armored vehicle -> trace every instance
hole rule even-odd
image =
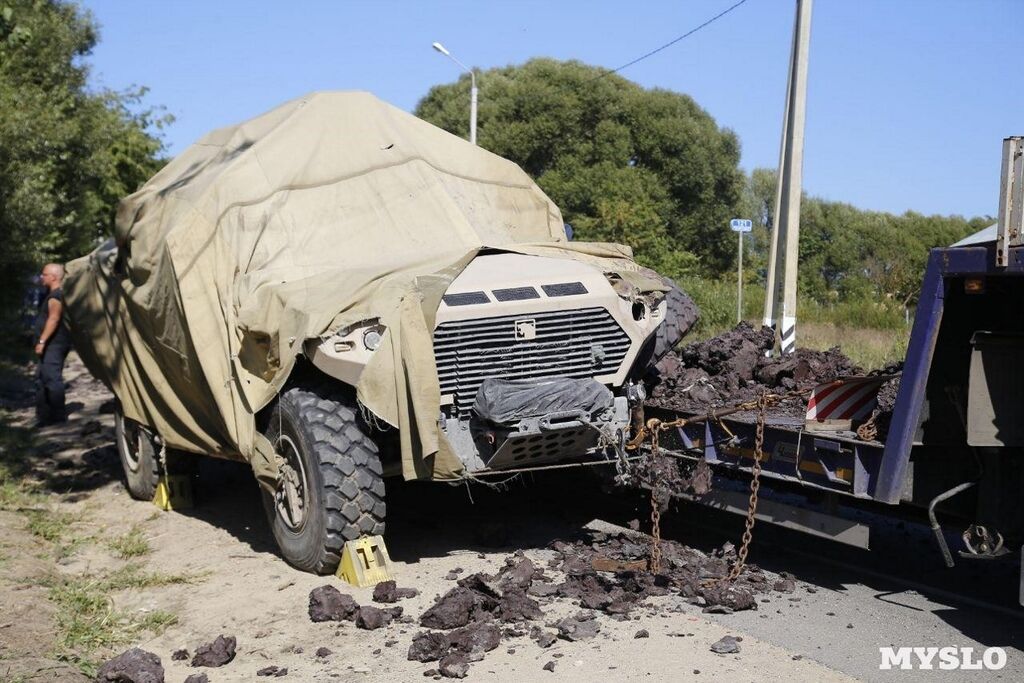
[[[644,395],[640,377],[694,324],[697,309],[672,282],[636,264],[627,246],[569,241],[559,210],[519,167],[363,93],[314,93],[235,127],[213,132],[174,160],[120,207],[114,239],[71,265],[65,288],[76,345],[90,370],[108,384],[118,399],[117,442],[130,492],[139,499],[152,498],[160,476],[202,454],[248,462],[261,486],[274,535],[285,558],[298,568],[323,573],[336,569],[344,541],[385,531],[385,477],[450,481],[577,460],[613,458]]]

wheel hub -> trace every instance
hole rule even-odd
[[[282,456],[283,462],[280,469],[280,478],[275,497],[275,506],[277,515],[292,532],[301,531],[306,518],[307,479],[302,459],[293,440],[288,435],[281,435],[276,445],[276,450]]]
[[[142,430],[125,418],[121,417],[122,426],[121,433],[119,437],[122,443],[122,450],[125,455],[125,463],[130,472],[135,473],[139,472],[140,462],[140,456],[143,446],[143,437]]]

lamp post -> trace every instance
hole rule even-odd
[[[477,106],[478,92],[476,84],[474,71],[466,66],[456,58],[439,42],[435,42],[431,45],[436,51],[449,58],[471,76],[471,96],[470,119],[470,142],[475,145],[476,144],[477,114]]]

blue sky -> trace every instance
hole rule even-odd
[[[83,0],[101,25],[101,41],[90,60],[98,83],[118,89],[135,84],[150,86],[149,103],[164,105],[178,119],[165,133],[170,152],[177,153],[210,129],[247,119],[295,96],[318,89],[365,89],[409,111],[433,84],[457,80],[457,67],[429,47],[440,40],[463,62],[482,69],[519,63],[536,56],[573,59],[613,69],[672,39],[733,4],[735,0],[655,2],[520,0],[516,2],[324,2]],[[809,74],[804,186],[809,193],[875,210],[972,215],[996,213],[1001,138],[1024,133],[1024,88],[1020,87],[1019,39],[1024,30],[1024,0],[815,0]],[[794,0],[751,0],[700,32],[621,73],[644,87],[659,87],[689,94],[722,125],[737,132],[743,147],[742,167],[777,166]],[[480,79],[480,98],[487,98],[486,79]]]

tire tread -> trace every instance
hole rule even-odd
[[[289,404],[298,416],[299,423],[295,427],[304,431],[313,449],[322,484],[321,496],[325,515],[324,532],[318,557],[313,566],[303,567],[322,575],[336,570],[344,543],[366,535],[383,534],[385,529],[384,485],[378,447],[360,423],[360,415],[352,400],[328,382],[317,382],[312,384],[293,386],[282,393],[278,401]]]

